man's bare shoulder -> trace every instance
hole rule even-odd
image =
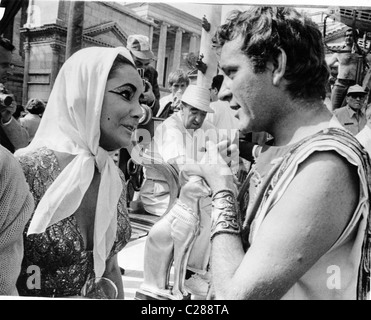
[[[300,164],[298,174],[302,171],[306,171],[310,172],[314,171],[323,173],[323,178],[330,178],[334,181],[349,179],[353,177],[358,175],[356,166],[354,166],[344,157],[337,152],[332,150],[328,151],[315,152],[311,155],[304,161]]]
[[[299,165],[298,170],[280,199],[277,203],[271,210],[269,214],[271,222],[267,234],[284,220],[284,224],[292,226],[290,233],[287,229],[282,236],[287,236],[293,241],[297,241],[303,236],[301,232],[304,229],[310,231],[313,243],[313,248],[318,248],[322,246],[326,243],[325,247],[321,249],[326,251],[336,240],[347,225],[354,214],[358,203],[359,193],[359,180],[356,167],[352,165],[338,153],[333,151],[323,151],[319,152],[314,152]],[[318,243],[317,238],[322,240]]]
[[[300,164],[296,175],[293,180],[294,189],[296,194],[304,194],[312,204],[314,208],[325,211],[323,208],[332,208],[329,212],[330,216],[335,211],[339,220],[344,222],[348,220],[354,212],[358,197],[359,191],[359,179],[357,167],[353,165],[344,157],[334,151],[322,151],[320,152],[315,152]]]

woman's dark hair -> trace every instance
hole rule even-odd
[[[25,108],[29,113],[33,114],[42,115],[45,110],[45,104],[42,100],[35,98],[31,98],[27,103]]]
[[[315,23],[292,8],[278,7],[252,7],[243,12],[236,10],[232,11],[224,24],[218,28],[213,39],[213,47],[219,47],[241,35],[243,40],[241,49],[251,61],[254,67],[254,72],[264,72],[268,61],[276,62],[281,49],[287,54],[286,72],[283,77],[289,82],[286,89],[293,98],[305,99],[318,98],[324,99],[326,95],[325,87],[329,76],[329,69],[325,60],[325,55],[322,34]]]

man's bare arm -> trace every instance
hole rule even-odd
[[[223,234],[215,236],[212,242],[211,263],[214,288],[217,299],[279,299],[328,251],[338,238],[346,226],[356,207],[358,196],[358,180],[355,168],[350,167],[341,157],[330,152],[313,153],[300,167],[297,174],[278,203],[272,208],[264,220],[252,245],[245,255],[243,251],[241,241],[237,236]]]

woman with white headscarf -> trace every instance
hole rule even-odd
[[[20,162],[34,197],[36,209],[24,232],[25,242],[25,254],[22,265],[22,270],[17,285],[20,295],[53,296],[79,296],[82,287],[89,278],[103,276],[112,280],[118,288],[118,298],[124,298],[122,279],[116,255],[130,239],[131,229],[126,204],[125,181],[124,176],[115,164],[111,155],[121,148],[129,146],[133,131],[137,128],[142,112],[139,101],[143,91],[142,81],[133,63],[130,53],[124,48],[104,48],[92,47],[78,51],[65,62],[57,77],[37,133],[29,146],[18,151],[16,155]]]

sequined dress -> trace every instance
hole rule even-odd
[[[17,288],[21,296],[38,296],[53,297],[74,296],[79,295],[82,287],[87,280],[94,276],[93,261],[93,250],[85,250],[84,241],[74,214],[47,228],[46,232],[39,234],[26,235],[30,221],[26,225],[24,233],[25,251],[20,275],[17,282]],[[45,192],[61,172],[57,159],[52,150],[42,148],[23,156],[19,159],[37,206]],[[131,229],[126,204],[126,195],[124,187],[118,205],[118,223],[116,239],[110,253],[109,258],[124,248],[131,236]],[[125,182],[124,175],[119,171],[121,179]]]

